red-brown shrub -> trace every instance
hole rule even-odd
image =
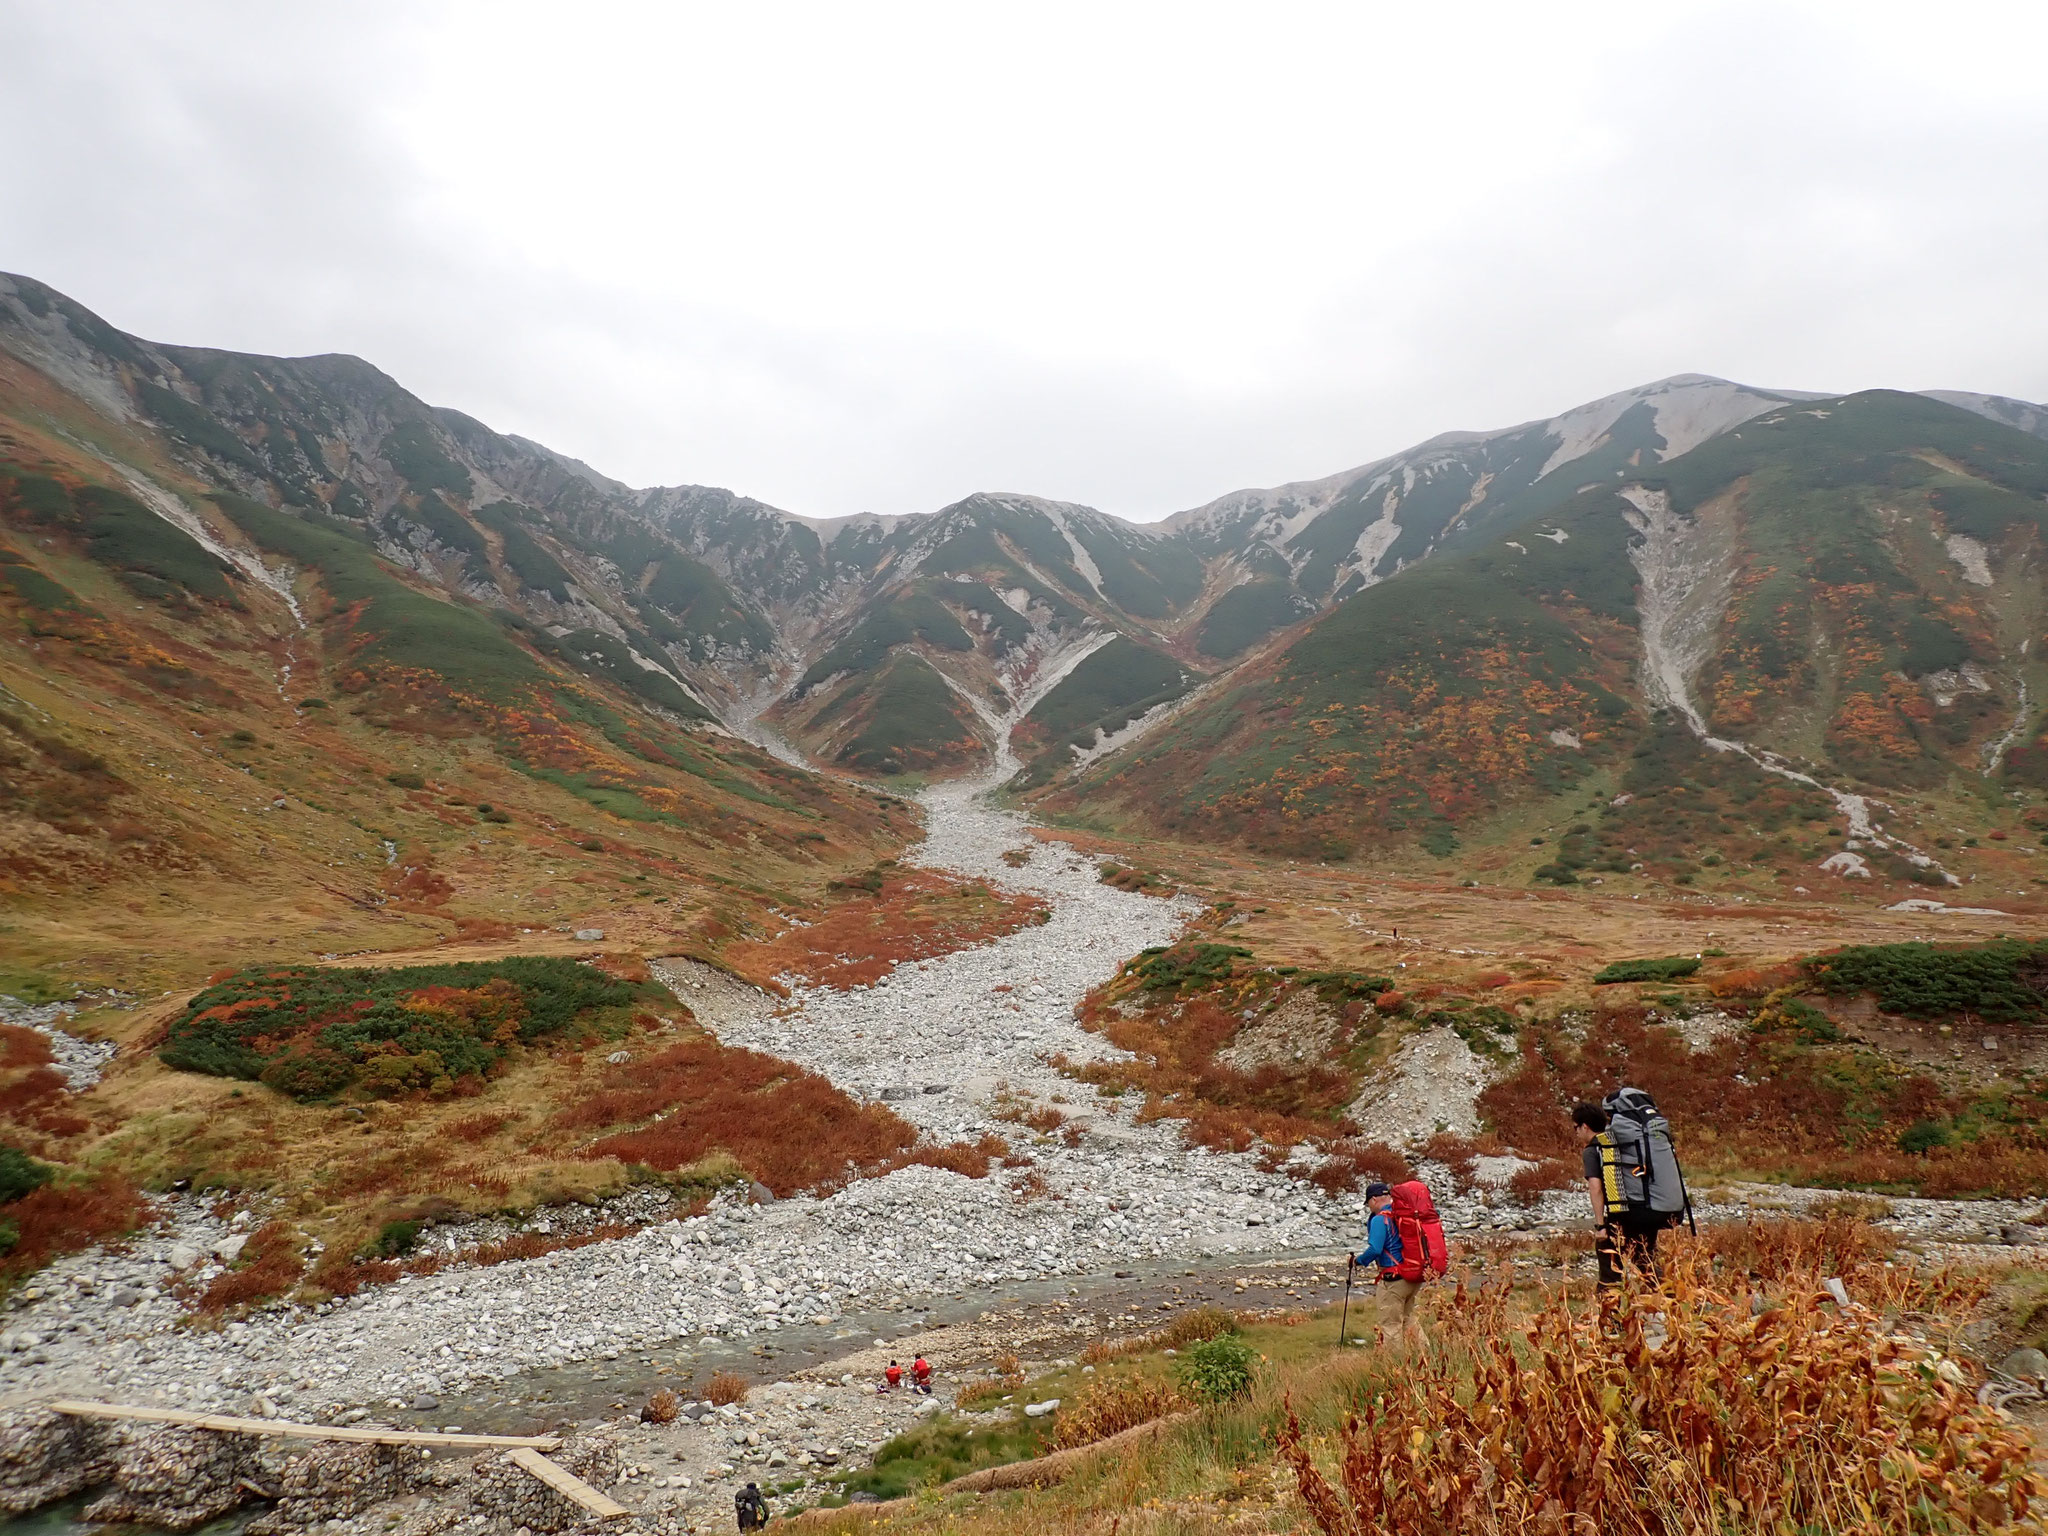
[[[1581,1165],[1561,1158],[1547,1158],[1516,1170],[1510,1177],[1506,1185],[1509,1196],[1518,1203],[1531,1206],[1547,1191],[1570,1189],[1580,1177]]]
[[[450,1122],[445,1128],[446,1134],[460,1141],[474,1143],[487,1139],[509,1124],[510,1116],[489,1112],[481,1112]]]
[[[992,1164],[1011,1155],[1009,1144],[1001,1138],[992,1134],[985,1134],[973,1143],[958,1142],[917,1148],[906,1160],[908,1164],[933,1167],[978,1179],[986,1177]]]
[[[132,1230],[143,1223],[149,1210],[139,1190],[117,1175],[106,1174],[90,1184],[61,1179],[36,1189],[6,1206],[5,1215],[18,1231],[14,1248],[0,1258],[0,1280],[31,1273],[59,1255],[78,1251]]]
[[[1502,1155],[1507,1149],[1491,1135],[1474,1139],[1447,1132],[1437,1132],[1425,1144],[1422,1155],[1427,1160],[1444,1165],[1450,1173],[1454,1189],[1461,1193],[1468,1193],[1473,1189],[1477,1157]]]
[[[837,902],[805,926],[794,926],[770,940],[749,940],[727,945],[721,956],[734,972],[759,985],[785,974],[802,977],[813,984],[842,989],[870,984],[902,963],[941,955],[1010,933],[1030,923],[1043,921],[1050,908],[1036,897],[998,894],[979,883],[961,882],[943,874],[884,866],[872,873],[873,884],[850,883],[848,898]]]
[[[54,1060],[51,1040],[39,1031],[22,1026],[0,1024],[0,1070],[49,1066]]]
[[[1370,1182],[1400,1183],[1412,1177],[1413,1171],[1404,1155],[1383,1143],[1347,1138],[1328,1144],[1326,1161],[1310,1175],[1310,1181],[1329,1194],[1354,1192]]]
[[[1706,977],[1706,986],[1711,995],[1717,998],[1760,998],[1777,989],[1801,980],[1804,973],[1797,964],[1787,963],[1774,966],[1734,968]]]
[[[989,1137],[975,1147],[920,1147],[915,1129],[883,1104],[857,1102],[821,1076],[779,1059],[699,1037],[607,1074],[605,1088],[558,1113],[551,1123],[562,1130],[594,1129],[646,1121],[642,1127],[602,1137],[581,1149],[586,1158],[614,1157],[664,1171],[677,1171],[715,1151],[726,1151],[777,1195],[842,1187],[850,1178],[870,1176],[913,1162],[952,1168],[978,1178],[987,1172]]]
[[[218,1313],[285,1295],[298,1284],[304,1269],[295,1236],[285,1223],[274,1221],[264,1225],[249,1237],[240,1265],[216,1277],[195,1297],[194,1308],[202,1313]]]

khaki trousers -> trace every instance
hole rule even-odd
[[[1405,1329],[1415,1323],[1413,1312],[1415,1300],[1422,1289],[1421,1281],[1397,1279],[1379,1281],[1376,1305],[1378,1322],[1383,1327]]]

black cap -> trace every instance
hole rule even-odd
[[[1364,1196],[1369,1200],[1390,1194],[1391,1190],[1389,1185],[1383,1182],[1372,1182],[1367,1185]]]

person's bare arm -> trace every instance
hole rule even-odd
[[[1603,1184],[1601,1178],[1593,1177],[1585,1180],[1594,1219],[1596,1223],[1604,1222],[1606,1211]]]

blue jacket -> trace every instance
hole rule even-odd
[[[1356,1262],[1362,1266],[1376,1262],[1384,1272],[1397,1268],[1403,1261],[1402,1243],[1390,1211],[1374,1213],[1369,1223],[1366,1247],[1357,1257]]]

